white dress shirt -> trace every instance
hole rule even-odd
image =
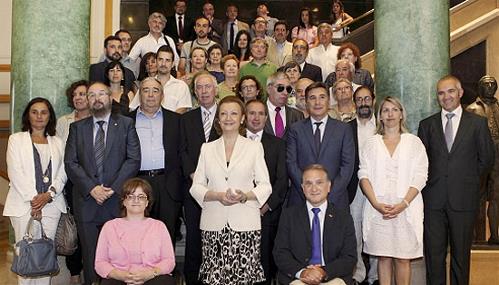
[[[254,141],[262,142],[261,141],[263,133],[263,129],[256,133],[251,132],[248,128],[247,131],[246,137]]]
[[[177,52],[175,43],[172,38],[162,33],[160,37],[156,40],[151,33],[146,34],[148,35],[142,37],[135,43],[130,52],[129,57],[133,60],[137,60],[138,57],[142,58],[146,53],[151,52],[156,53],[159,48],[164,45],[168,45],[172,48],[174,55],[174,66],[178,68],[179,56]],[[166,43],[165,38],[168,42],[168,44]]]
[[[204,108],[206,107],[200,106],[201,110],[201,116],[203,121],[204,116],[204,112],[207,111],[209,112],[210,116],[210,124],[213,128],[213,123],[215,118],[217,107],[217,105],[215,104],[208,109]]]
[[[270,100],[267,100],[267,103],[268,115],[270,119],[271,124],[275,135],[275,117],[277,112],[275,110],[276,106],[271,103]],[[279,112],[283,121],[284,130],[286,127],[286,112],[285,110],[286,106],[282,106],[280,112]]]
[[[445,134],[445,127],[447,123],[448,118],[447,120],[446,114],[451,113],[455,114],[452,118],[453,137],[453,141],[455,141],[455,139],[458,129],[462,115],[463,110],[462,109],[461,105],[459,105],[456,109],[451,112],[445,111],[447,110],[442,109],[441,114],[442,126],[444,134]]]
[[[166,109],[174,112],[178,109],[183,108],[192,108],[192,103],[190,90],[187,84],[183,81],[170,76],[170,78],[163,87],[163,99],[161,103],[162,107]],[[136,109],[140,104],[140,90],[137,90],[136,94],[130,103],[129,108],[132,109]]]
[[[337,60],[337,54],[340,47],[330,44],[328,45],[326,50],[322,44],[321,44],[311,49],[310,50],[307,57],[306,62],[319,66],[322,70],[323,79],[327,78],[330,73],[335,71],[335,67]]]
[[[321,132],[321,143],[323,140],[324,134],[328,118],[328,116],[326,115],[319,121],[315,120],[314,118],[310,117],[312,126],[312,131],[315,135],[316,127],[315,123],[317,122],[321,122],[323,123],[319,125],[319,128]]]

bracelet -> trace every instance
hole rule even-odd
[[[406,199],[403,199],[403,201],[407,208],[408,206],[409,208],[410,204]]]

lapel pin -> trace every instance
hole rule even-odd
[[[115,122],[114,125],[115,126],[117,126],[119,124]]]

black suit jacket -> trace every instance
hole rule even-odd
[[[352,133],[355,146],[355,159],[353,173],[350,181],[347,187],[349,203],[351,204],[354,199],[356,194],[359,181],[358,177],[359,163],[359,148],[358,141],[357,124],[357,120],[355,119],[347,123],[352,128]]]
[[[184,197],[182,186],[181,160],[180,157],[180,144],[181,140],[180,135],[180,115],[174,112],[161,108],[163,119],[163,146],[165,153],[164,161],[165,169],[165,188],[173,200],[178,201],[183,201]],[[136,119],[138,109],[137,109],[130,113],[130,117],[135,121]]]
[[[175,15],[171,15],[173,16],[166,17],[167,20],[163,33],[169,36],[174,40],[174,41],[176,45],[179,41],[179,32],[177,28],[177,22]],[[191,41],[195,39],[196,37],[194,30],[194,22],[192,18],[188,17],[187,18],[185,14],[183,15],[184,19],[184,35],[183,42]]]
[[[322,77],[322,71],[320,67],[316,65],[307,63],[305,63],[304,67],[301,73],[301,77],[299,78],[308,78],[314,81],[315,82],[322,82],[323,78]]]
[[[133,120],[118,114],[111,114],[107,130],[102,182],[104,186],[112,188],[115,193],[100,206],[91,196],[90,191],[100,183],[97,176],[97,169],[94,155],[93,128],[93,116],[71,124],[64,157],[66,173],[74,185],[73,191],[74,211],[77,218],[84,222],[103,222],[119,216],[119,198],[121,194],[123,183],[128,179],[135,176],[139,170],[141,157],[139,140],[135,128]]]
[[[89,72],[89,81],[92,82],[98,81],[104,83],[106,78],[105,77],[105,69],[109,62],[110,61],[106,60],[105,61],[90,65]],[[125,87],[124,85],[125,90],[132,90],[132,88],[136,79],[135,76],[131,70],[125,67]]]
[[[300,120],[304,119],[304,116],[302,112],[298,110],[291,107],[286,106],[285,108],[286,120],[286,125],[284,133],[282,139],[286,140],[286,135],[288,130],[291,126],[291,125]],[[264,132],[265,132],[275,137],[275,133],[270,120],[271,120],[270,116],[267,116],[266,125],[265,123]],[[266,103],[265,106],[268,110],[267,104]]]
[[[264,156],[270,178],[270,182],[272,185],[272,193],[267,201],[268,206],[270,207],[272,211],[268,211],[262,218],[262,223],[268,225],[277,225],[279,220],[282,205],[286,196],[288,188],[288,182],[286,166],[286,151],[285,142],[281,139],[263,132],[261,140],[264,150]]]
[[[279,225],[273,253],[275,261],[279,271],[278,276],[279,283],[288,284],[295,279],[295,274],[309,265],[312,250],[311,229],[307,207],[305,203],[288,208],[284,208]],[[348,284],[352,284],[352,275],[357,259],[355,232],[353,221],[348,209],[341,210],[334,208],[332,204],[328,203],[327,211],[324,216],[324,224],[322,245],[323,247],[322,253],[325,264],[324,269],[326,273],[325,283],[335,278],[341,278]]]
[[[191,182],[190,174],[195,172],[199,157],[202,144],[206,142],[204,132],[202,121],[201,108],[199,107],[182,115],[180,124],[181,128],[181,156],[183,173],[186,179]],[[215,140],[220,137],[212,125],[209,141]]]
[[[480,176],[492,167],[494,160],[494,146],[487,123],[487,119],[463,110],[462,115],[452,149],[448,152],[445,140],[440,112],[429,117],[420,122],[418,134],[426,148],[429,161],[429,173],[426,185],[422,192],[425,208],[434,209],[443,209],[448,203],[453,210],[460,211],[468,211],[477,209],[479,205],[479,192]]]

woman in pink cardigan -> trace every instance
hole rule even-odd
[[[152,192],[151,187],[147,181],[137,178],[132,178],[125,182],[121,196],[121,208],[122,218],[117,218],[106,223],[102,228],[97,245],[95,263],[95,271],[103,278],[100,285],[137,284],[153,285],[158,284],[175,284],[175,279],[170,275],[175,266],[175,256],[170,236],[165,225],[160,221],[147,217],[152,204]]]

